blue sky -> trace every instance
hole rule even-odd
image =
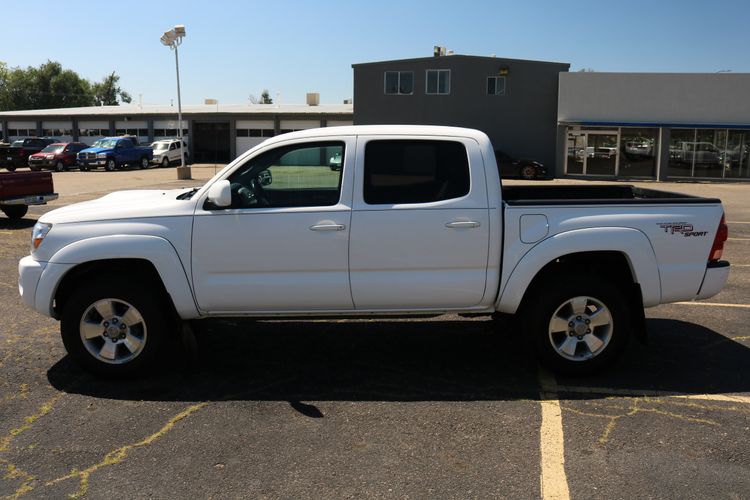
[[[117,4],[71,0],[64,2],[34,1],[33,20],[28,9],[4,9],[0,59],[12,66],[38,65],[50,58],[90,79],[98,80],[114,70],[121,76],[122,87],[149,104],[164,104],[176,97],[173,54],[158,41],[161,34],[175,24],[185,24],[188,33],[180,52],[183,104],[197,104],[205,98],[217,98],[223,103],[245,103],[250,94],[258,95],[264,87],[287,104],[304,102],[305,91],[320,91],[322,103],[339,103],[352,96],[352,63],[430,56],[434,45],[443,45],[460,54],[571,62],[571,70],[669,72],[750,72],[750,1],[576,1],[439,1],[419,2],[380,0],[376,2],[354,1],[161,1],[146,2],[135,0]]]

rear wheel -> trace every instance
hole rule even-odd
[[[66,349],[72,358],[89,371],[108,376],[120,376],[143,372],[153,367],[168,336],[168,322],[162,311],[168,310],[163,298],[153,291],[153,287],[146,283],[141,286],[123,276],[113,275],[103,277],[78,287],[65,305],[61,320],[61,336]]]
[[[5,168],[9,171],[12,172],[14,172],[16,170],[16,166],[10,165]]]
[[[7,217],[11,219],[20,219],[25,216],[28,211],[28,205],[6,205],[1,208]]]
[[[109,171],[113,171],[116,170],[117,166],[115,159],[111,158],[106,161],[105,168],[105,170]]]
[[[520,172],[520,177],[523,179],[527,180],[531,180],[535,178],[536,176],[536,170],[534,166],[530,165],[525,165],[521,167]]]
[[[525,326],[529,328],[533,342],[542,362],[553,371],[570,374],[588,374],[611,364],[624,352],[631,333],[630,313],[627,300],[619,288],[610,282],[595,277],[567,274],[558,276],[538,286],[530,296],[522,314]]]

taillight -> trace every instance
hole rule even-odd
[[[728,237],[728,227],[726,223],[726,219],[723,213],[718,227],[709,257],[709,262],[715,262],[720,260],[722,256],[725,243]]]

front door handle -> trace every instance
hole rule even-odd
[[[444,224],[446,228],[475,228],[480,226],[480,222],[474,221],[455,221]]]
[[[324,224],[320,224],[314,225],[309,227],[310,230],[315,231],[343,231],[346,226],[342,224],[330,224],[326,223]]]

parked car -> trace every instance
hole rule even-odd
[[[40,151],[50,144],[57,142],[56,138],[40,137],[29,137],[18,139],[12,142],[10,146],[0,146],[0,167],[4,167],[9,171],[14,171],[18,168],[27,166],[29,156]]]
[[[700,164],[706,166],[719,166],[721,163],[722,152],[713,144],[709,142],[697,142],[681,141],[670,146],[670,159],[679,163],[692,163],[694,160],[696,164]]]
[[[54,193],[52,174],[48,172],[19,172],[15,173],[0,173],[0,208],[10,219],[20,219],[27,213],[29,205],[41,205],[58,198],[58,194]]]
[[[61,172],[77,165],[77,153],[88,147],[86,144],[78,142],[72,142],[70,143],[54,143],[49,145],[39,152],[29,156],[28,163],[30,170],[37,171],[43,169],[54,169],[59,172]]]
[[[545,167],[541,162],[532,159],[524,158],[516,159],[496,148],[495,153],[496,160],[500,169],[501,178],[507,178],[519,177],[528,180],[543,178],[547,177],[547,171]]]
[[[341,153],[335,153],[329,160],[329,168],[333,171],[337,171],[342,169],[342,157]]]
[[[78,152],[77,162],[80,169],[86,171],[100,166],[110,172],[127,165],[135,165],[143,169],[148,168],[153,157],[153,150],[149,147],[137,145],[137,139],[131,136],[124,137],[111,137],[98,140],[90,147]]]
[[[45,213],[35,227],[31,254],[19,262],[19,288],[23,301],[40,313],[60,320],[62,340],[71,358],[93,372],[123,377],[159,364],[162,352],[173,349],[180,326],[202,318],[235,316],[285,318],[336,317],[456,313],[512,316],[513,335],[529,339],[543,362],[555,370],[580,374],[610,365],[624,351],[630,337],[645,336],[644,306],[708,298],[718,293],[728,280],[729,263],[721,259],[727,229],[720,200],[619,185],[563,186],[502,186],[489,137],[478,130],[425,126],[356,126],[314,129],[275,136],[236,159],[201,188],[124,191]],[[340,172],[322,174],[319,168],[298,167],[293,160],[302,151],[319,150],[322,164],[333,147],[356,157]]]
[[[182,151],[185,150],[185,165],[189,165],[189,155],[186,142],[176,139],[166,139],[153,142],[151,145],[153,152],[153,156],[152,163],[166,167],[176,163],[178,165],[180,164]]]

